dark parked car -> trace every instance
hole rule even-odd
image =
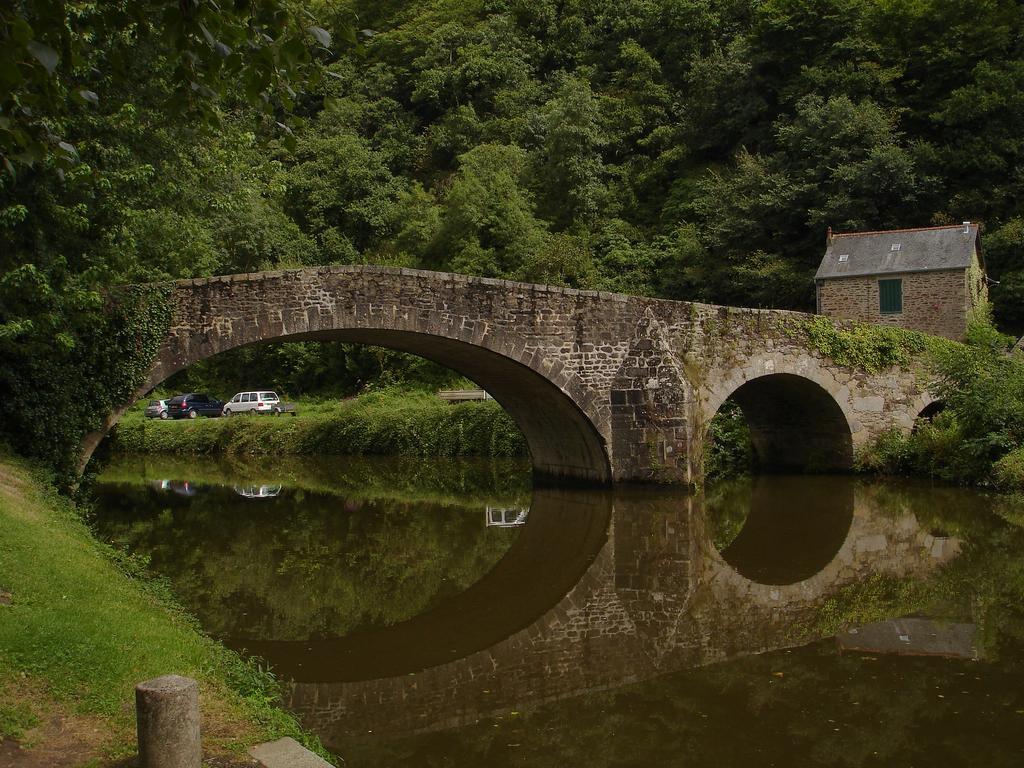
[[[168,401],[168,412],[171,418],[177,419],[184,418],[195,418],[199,416],[217,417],[221,416],[224,403],[201,393],[191,393],[176,396]]]

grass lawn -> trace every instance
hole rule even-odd
[[[137,403],[118,423],[113,440],[114,451],[125,453],[308,455],[342,455],[365,454],[401,456],[470,456],[513,457],[527,455],[526,443],[512,418],[493,400],[450,405],[430,392],[381,390],[344,401],[297,402],[298,416],[241,415],[230,418],[200,418],[193,420],[171,420],[145,419],[142,412],[146,402]]]
[[[14,765],[108,765],[134,751],[134,683],[172,672],[200,680],[204,746],[208,754],[228,758],[254,743],[288,734],[307,742],[293,717],[274,706],[277,688],[273,679],[201,633],[191,618],[178,607],[162,585],[142,579],[132,559],[97,541],[81,521],[73,504],[50,489],[46,479],[21,462],[0,456],[0,764],[8,756]]]

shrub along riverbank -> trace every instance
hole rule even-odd
[[[142,578],[143,563],[97,541],[80,518],[80,509],[54,491],[48,480],[23,463],[0,456],[0,749],[0,759],[6,752],[3,741],[16,738],[26,748],[61,758],[61,764],[92,765],[133,752],[134,734],[133,686],[136,682],[171,672],[199,679],[206,752],[226,758],[259,741],[291,735],[318,749],[300,730],[295,718],[276,707],[277,684],[271,676],[204,635],[190,616],[177,605],[164,584]]]
[[[1014,339],[997,332],[989,322],[977,321],[970,324],[965,344],[938,345],[928,352],[932,378],[930,388],[944,407],[932,420],[920,420],[912,433],[907,435],[894,431],[885,434],[857,454],[857,469],[868,472],[926,476],[957,484],[989,486],[1005,491],[1024,491],[1024,353],[1009,351]]]
[[[173,421],[145,420],[138,411],[127,414],[113,435],[113,450],[120,453],[320,455],[368,454],[406,456],[479,456],[510,457],[526,455],[525,441],[511,417],[494,401],[471,402],[452,405],[429,393],[386,390],[365,394],[342,403],[325,403],[310,407],[300,403],[297,417],[242,416],[230,418]]]

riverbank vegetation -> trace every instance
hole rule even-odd
[[[981,220],[996,319],[1007,331],[1024,332],[1024,224],[1020,216],[1022,148],[1015,129],[1024,119],[1024,63],[1019,44],[1024,22],[1013,0],[968,4],[939,0],[881,3],[870,0],[745,0],[714,4],[693,0],[657,0],[638,4],[503,0],[411,1],[313,0],[292,5],[270,0],[237,6],[131,0],[123,4],[18,3],[0,14],[3,124],[0,137],[0,394],[6,410],[0,437],[21,452],[66,467],[82,432],[100,426],[109,392],[97,398],[89,382],[113,375],[94,355],[111,285],[326,263],[383,263],[728,304],[809,309],[827,225],[842,231]],[[295,352],[327,387],[348,364],[324,345]],[[276,386],[297,370],[294,358],[277,361],[265,382]],[[117,349],[145,350],[142,331]]]
[[[864,471],[893,474],[915,474],[961,484],[987,485],[1007,491],[1024,491],[1024,353],[1009,351],[1014,339],[999,333],[984,318],[970,324],[966,344],[938,345],[929,355],[932,377],[930,387],[942,408],[936,415],[919,420],[912,433],[905,435],[897,431],[888,432],[859,453],[856,464]]]
[[[125,416],[112,438],[112,450],[121,453],[312,455],[344,455],[357,454],[442,457],[461,456],[517,457],[527,454],[523,437],[512,419],[494,400],[449,404],[431,393],[421,391],[379,390],[342,402],[299,403],[297,417],[244,415],[230,418],[163,421],[143,418],[138,410]]]
[[[293,717],[276,708],[277,682],[255,663],[245,661],[204,635],[190,616],[178,606],[165,584],[143,577],[144,562],[95,540],[73,503],[55,492],[47,479],[20,461],[0,456],[0,650],[0,741],[12,738],[53,748],[55,743],[80,758],[80,764],[132,753],[134,745],[134,683],[171,672],[200,680],[204,722],[204,745],[214,754],[231,755],[258,741],[289,735],[308,742]]]

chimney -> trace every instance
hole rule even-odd
[[[830,225],[827,230],[827,239],[826,241],[829,246],[831,245],[833,238],[833,233],[832,228]]]
[[[969,221],[964,221],[963,224],[964,229],[963,234],[970,234],[970,228],[971,222]]]

